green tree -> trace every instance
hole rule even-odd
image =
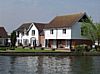
[[[96,23],[96,38],[97,36],[96,40],[98,43],[98,47],[100,44],[100,23]]]
[[[83,36],[87,37],[88,39],[92,40],[92,41],[94,44],[96,40],[98,43],[98,47],[100,43],[100,23],[93,23],[93,19],[92,21],[90,17],[89,19],[86,19],[86,20],[82,22]]]
[[[11,34],[11,46],[14,47],[15,47],[16,39],[16,32],[14,30]]]
[[[92,40],[93,43],[95,43],[96,37],[96,26],[93,24],[91,19],[87,19],[83,21],[82,24],[82,31],[83,29],[82,33],[83,31],[82,35],[86,37],[91,40]]]

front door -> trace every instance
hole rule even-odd
[[[31,44],[32,48],[34,46],[36,46],[36,40],[33,36],[30,40],[31,40]]]

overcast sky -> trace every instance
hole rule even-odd
[[[26,22],[43,22],[47,23],[52,20],[55,16],[60,15],[72,14],[73,13],[86,12],[88,16],[91,16],[95,22],[100,22],[100,0],[0,0],[0,25],[4,26],[9,33],[13,31],[13,30],[17,28],[21,25]]]

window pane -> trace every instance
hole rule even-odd
[[[50,34],[53,34],[53,30],[54,29],[50,30]]]
[[[63,29],[63,34],[66,34],[66,29]]]
[[[35,30],[32,30],[32,35],[35,35]]]

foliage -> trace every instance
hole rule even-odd
[[[35,49],[25,48],[26,49],[20,48],[15,48],[15,50],[10,50],[11,53],[12,52],[62,52],[60,51],[52,51],[52,49],[46,49],[42,50],[39,48]],[[9,52],[9,50],[7,51],[5,51],[5,52]],[[4,50],[0,51],[1,52],[3,52],[3,51]]]
[[[11,43],[12,47],[15,47],[16,39],[16,32],[14,30],[11,34]]]
[[[83,35],[84,36],[90,39],[91,40],[93,41],[91,42],[95,42],[96,37],[94,36],[96,35],[95,31],[95,27],[93,23],[91,23],[93,22],[89,20],[91,19],[87,19],[82,22]]]
[[[6,47],[0,47],[0,50],[6,50]]]
[[[78,45],[74,48],[77,49],[75,51],[77,52],[81,52],[85,51],[85,47],[87,46],[83,45]]]
[[[84,20],[82,23],[82,29],[83,29],[82,33],[83,31],[82,35],[90,39],[90,41],[91,39],[94,44],[96,40],[97,41],[99,46],[100,42],[100,23],[93,23],[93,19],[92,21],[90,17],[89,19]]]

